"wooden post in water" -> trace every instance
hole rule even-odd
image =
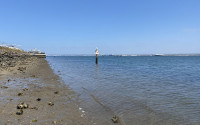
[[[98,64],[98,55],[96,53],[96,64]]]
[[[97,47],[95,51],[96,57],[96,64],[98,64],[98,58],[99,52]]]

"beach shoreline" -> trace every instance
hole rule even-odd
[[[0,77],[1,82],[0,83],[1,94],[0,95],[1,100],[0,103],[0,124],[49,124],[64,124],[77,125],[82,124],[87,125],[92,124],[84,113],[81,109],[78,104],[78,98],[73,90],[72,90],[64,83],[62,81],[53,71],[50,67],[48,63],[44,58],[40,58],[28,56],[23,57],[23,59],[19,59],[15,61],[15,65],[9,66],[7,65],[3,68],[1,68]],[[22,103],[28,104],[28,108],[21,109],[17,109],[17,105]],[[9,59],[7,59],[7,63],[10,64],[9,62],[14,62],[12,57]],[[17,113],[22,110],[22,114]]]

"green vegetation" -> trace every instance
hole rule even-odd
[[[2,46],[0,46],[0,53],[2,53],[6,52],[10,53],[10,52],[19,54],[28,53],[23,50],[11,48]]]

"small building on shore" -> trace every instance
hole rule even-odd
[[[45,52],[40,52],[42,51],[38,50],[35,48],[36,49],[31,50],[28,52],[30,55],[42,58],[46,58],[46,56]]]

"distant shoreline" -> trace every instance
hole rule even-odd
[[[124,57],[128,57],[143,56],[200,56],[200,54],[134,54],[136,55],[132,54],[134,55],[130,54],[125,55],[127,54],[115,54],[117,55],[113,54],[114,55],[110,54],[112,55],[98,55],[101,56],[109,56]],[[94,56],[96,55],[88,54],[68,54],[70,55],[66,54],[62,55],[57,54],[59,55],[53,54],[49,54],[48,56],[47,54],[47,58],[49,56],[50,57],[55,56],[59,56],[57,57],[62,56]]]

